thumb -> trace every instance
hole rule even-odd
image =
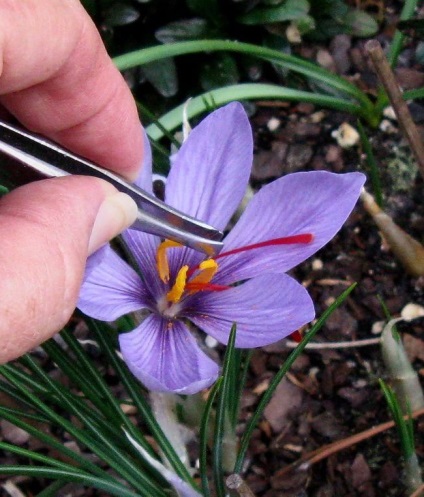
[[[113,186],[99,179],[78,176],[52,179],[38,182],[18,188],[0,199],[0,363],[13,359],[49,338],[65,324],[74,310],[78,296],[87,256],[131,224],[136,217],[137,207],[131,198],[117,191]]]

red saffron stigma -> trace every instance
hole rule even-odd
[[[192,283],[188,282],[186,285],[186,289],[189,291],[222,291],[232,288],[229,286],[225,285],[221,285],[209,283]]]
[[[304,244],[311,243],[315,237],[311,234],[307,233],[306,234],[302,234],[279,238],[269,240],[233,249],[226,252],[223,252],[214,257],[215,260],[226,256],[236,254],[242,252],[264,247],[269,246],[279,245],[298,244]]]
[[[303,337],[300,331],[298,329],[291,334],[289,335],[292,340],[297,343],[301,343],[303,339]]]

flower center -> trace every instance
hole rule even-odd
[[[173,285],[166,295],[166,301],[162,302],[162,306],[166,302],[170,305],[179,303],[184,296],[191,295],[200,291],[222,291],[231,287],[225,285],[221,285],[210,283],[219,269],[216,259],[236,254],[241,252],[248,251],[269,246],[304,243],[311,243],[313,239],[313,234],[300,234],[287,237],[273,239],[249,245],[218,254],[215,258],[210,258],[203,261],[196,267],[191,268],[187,265],[182,266],[178,272]],[[159,245],[156,255],[156,263],[159,276],[164,283],[168,284],[170,280],[170,271],[167,253],[168,248],[184,247],[180,243],[169,240],[165,240]]]
[[[189,271],[189,266],[185,265],[180,268],[178,272],[173,285],[166,295],[166,300],[170,303],[174,304],[178,303],[185,294],[191,295],[199,291],[208,290],[217,291],[226,289],[230,287],[219,285],[214,285],[210,283],[218,269],[218,265],[214,259],[206,259],[200,263],[197,267]],[[159,245],[156,256],[157,268],[160,279],[165,283],[169,283],[170,277],[170,272],[168,260],[166,252],[168,248],[181,247],[184,245],[168,240],[166,240]]]

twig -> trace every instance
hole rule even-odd
[[[424,146],[417,129],[413,121],[407,105],[403,97],[400,89],[397,83],[393,72],[385,56],[380,43],[376,40],[369,40],[365,46],[366,50],[370,56],[372,63],[381,83],[384,87],[398,120],[401,130],[407,139],[414,154],[422,176],[424,177]]]
[[[394,421],[389,421],[339,441],[337,441],[305,454],[297,461],[279,470],[275,476],[280,478],[282,476],[289,473],[300,466],[304,466],[308,467],[338,452],[358,443],[373,437],[395,426]],[[424,409],[420,409],[413,412],[411,416],[413,419],[424,415]],[[404,419],[408,419],[408,416],[404,416]]]
[[[337,349],[351,348],[369,346],[374,345],[378,345],[380,342],[380,337],[375,337],[377,338],[372,338],[360,340],[353,341],[335,342],[328,342],[322,343],[314,342],[310,342],[306,345],[305,350]],[[288,348],[296,348],[299,344],[296,342],[291,340],[287,340],[285,344]]]
[[[231,496],[236,497],[255,497],[252,491],[246,483],[239,474],[235,473],[227,477],[226,481],[226,485],[229,491]]]

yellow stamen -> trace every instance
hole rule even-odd
[[[158,247],[156,255],[156,259],[157,267],[160,279],[165,283],[169,282],[170,273],[168,261],[166,254],[166,249],[174,247],[182,247],[182,244],[174,241],[169,240],[165,240]]]
[[[212,280],[218,269],[218,265],[214,259],[208,259],[200,263],[199,267],[200,273],[193,278],[189,283],[199,284],[203,284],[208,283]],[[189,293],[195,293],[193,291]]]
[[[187,278],[187,272],[190,266],[186,265],[182,266],[178,273],[174,284],[170,291],[167,294],[167,300],[173,303],[179,302],[184,292]]]

